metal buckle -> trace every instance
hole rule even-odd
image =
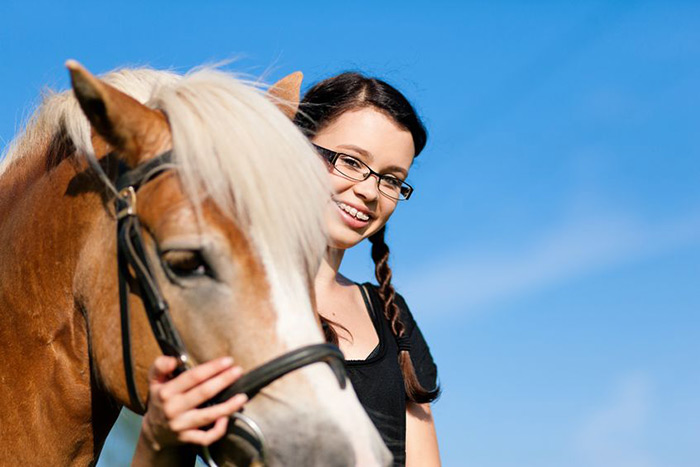
[[[235,412],[230,417],[234,424],[237,419],[249,430],[249,435],[260,445],[258,446],[252,445],[259,455],[252,460],[250,466],[253,467],[265,467],[267,461],[266,450],[267,442],[260,426],[251,418],[240,412]],[[219,467],[217,463],[214,460],[209,449],[209,446],[201,446],[200,452],[200,456],[204,463],[210,467]]]
[[[137,210],[136,209],[136,193],[133,186],[129,186],[119,191],[119,198],[120,202],[117,205],[121,204],[123,207],[117,211],[117,219],[120,220],[128,216],[132,216],[136,215]]]

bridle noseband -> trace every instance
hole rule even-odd
[[[141,299],[154,336],[163,354],[177,358],[180,362],[175,374],[179,374],[194,365],[170,316],[168,304],[161,292],[147,257],[136,206],[136,193],[141,186],[166,171],[174,168],[171,150],[160,155],[132,169],[121,166],[116,186],[118,193],[115,203],[117,218],[117,250],[122,340],[122,350],[127,388],[131,402],[139,411],[143,412],[147,409],[139,395],[134,380],[130,325],[129,294],[131,287],[135,288]],[[284,354],[250,371],[205,404],[210,405],[225,401],[239,393],[244,393],[250,398],[254,397],[260,390],[282,376],[310,364],[321,362],[328,363],[342,388],[346,387],[346,375],[343,353],[333,344],[316,344],[302,347]],[[243,422],[249,431],[234,428],[234,433],[243,438],[257,450],[260,462],[265,463],[265,442],[262,432],[255,422],[243,413],[236,413],[231,418]],[[206,462],[214,465],[208,450],[204,447],[202,455]]]

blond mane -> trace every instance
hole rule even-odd
[[[197,207],[205,197],[211,199],[224,213],[243,225],[261,256],[272,282],[286,290],[275,291],[275,301],[287,303],[291,306],[308,305],[308,278],[314,276],[326,244],[323,215],[329,194],[323,167],[307,140],[265,95],[263,90],[228,73],[214,69],[201,69],[183,76],[170,72],[144,68],[119,70],[103,75],[101,79],[150,107],[162,109],[167,115],[172,131],[175,161],[184,187]],[[94,158],[90,135],[90,127],[71,90],[60,93],[49,93],[29,121],[24,132],[11,142],[0,164],[0,177],[12,164],[22,164],[39,147],[47,147],[58,132],[64,132],[76,149],[76,157]]]

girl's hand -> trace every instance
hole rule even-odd
[[[223,437],[226,432],[229,416],[241,409],[247,399],[246,394],[238,394],[225,402],[204,408],[197,407],[237,380],[242,374],[241,368],[233,365],[233,359],[229,357],[222,357],[197,366],[170,380],[170,375],[177,365],[177,361],[174,357],[159,356],[149,370],[149,401],[147,411],[143,418],[141,436],[147,440],[154,451],[184,443],[207,446]],[[199,429],[213,423],[213,427],[206,430]]]

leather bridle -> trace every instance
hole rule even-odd
[[[137,410],[144,412],[147,408],[138,393],[134,379],[130,324],[129,296],[131,289],[140,296],[154,336],[163,354],[177,358],[179,363],[176,375],[192,367],[193,363],[170,316],[168,304],[161,292],[147,256],[137,211],[136,194],[140,187],[164,172],[176,167],[172,161],[172,152],[168,151],[132,169],[121,166],[116,186],[118,195],[115,201],[117,218],[117,249],[123,361],[127,388],[131,402]],[[315,344],[302,347],[284,354],[244,374],[233,384],[208,401],[206,405],[220,403],[239,393],[244,393],[250,398],[254,397],[260,390],[282,376],[305,366],[319,362],[328,363],[342,388],[347,384],[343,353],[333,344]],[[254,420],[240,412],[233,415],[233,433],[252,445],[258,454],[258,461],[265,463],[265,440],[262,432]],[[201,456],[211,465],[215,465],[208,451],[205,447]],[[247,431],[235,426],[236,419],[246,425]]]

